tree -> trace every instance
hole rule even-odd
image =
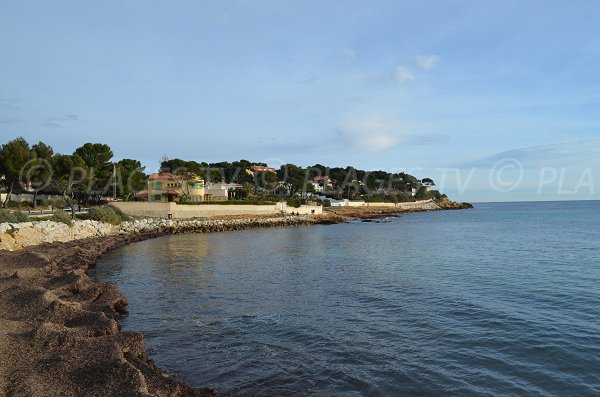
[[[181,172],[174,175],[175,179],[177,182],[178,187],[182,194],[180,198],[180,202],[187,202],[191,201],[192,197],[192,190],[201,189],[204,182],[199,176],[192,172]],[[200,198],[201,201],[204,198]]]
[[[306,179],[306,170],[300,167],[293,164],[284,164],[277,172],[277,176],[282,183],[287,183],[290,189],[289,195],[292,196],[296,193],[304,191],[305,187]]]
[[[75,217],[75,196],[78,191],[81,191],[88,178],[88,174],[89,170],[84,160],[79,155],[71,155],[55,154],[52,159],[52,164],[54,172],[52,179],[52,187],[61,193],[65,202],[71,209],[71,213],[73,218]]]
[[[274,195],[276,190],[278,186],[278,181],[277,174],[270,172],[257,172],[254,176],[254,183],[257,189],[262,189],[266,191],[270,194]]]
[[[118,186],[119,192],[121,196],[128,197],[145,188],[147,175],[144,174],[145,167],[142,166],[140,161],[132,159],[123,159],[116,163]]]
[[[430,178],[423,178],[421,181],[422,184],[428,186],[435,186],[435,185],[434,181]]]
[[[84,145],[76,149],[73,154],[81,158],[85,163],[88,169],[88,190],[96,192],[99,197],[108,190],[112,183],[113,171],[113,167],[110,161],[114,154],[108,145],[99,143],[85,143]]]
[[[27,176],[27,182],[34,193],[33,202],[33,207],[35,208],[37,204],[37,199],[38,193],[49,185],[51,180],[53,171],[51,162],[54,154],[52,147],[40,141],[32,146],[32,149],[36,157],[29,161],[33,167],[27,167],[30,171]]]
[[[168,159],[161,161],[161,165],[160,170],[162,172],[167,172],[176,173],[179,171],[188,171],[188,162],[184,160],[176,158],[177,159]]]
[[[3,145],[0,149],[0,175],[2,175],[8,191],[6,198],[2,204],[5,208],[16,184],[20,182],[20,179],[23,168],[29,161],[35,157],[35,153],[31,149],[27,141],[23,138],[19,137]]]
[[[415,199],[420,200],[424,200],[433,198],[433,196],[432,192],[427,190],[426,186],[421,186],[417,191],[415,197]]]

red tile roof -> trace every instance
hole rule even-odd
[[[249,169],[251,171],[254,173],[261,172],[269,172],[276,173],[277,171],[276,169],[272,167],[260,166],[250,166]]]
[[[162,173],[152,173],[148,178],[148,180],[174,180],[175,178],[175,176],[173,174],[166,172]]]

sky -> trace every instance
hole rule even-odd
[[[440,189],[456,200],[493,201],[600,199],[600,4],[596,1],[402,1],[155,1],[0,1],[0,143],[23,135],[31,144],[41,140],[65,154],[86,142],[109,143],[117,159],[136,158],[154,172],[163,156],[210,162],[246,159],[276,166],[289,162],[305,166],[316,164],[409,172],[419,178],[432,177]]]

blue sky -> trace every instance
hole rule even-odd
[[[30,142],[42,140],[61,152],[71,152],[85,141],[109,143],[118,159],[125,157],[140,159],[151,170],[157,168],[161,155],[211,162],[243,158],[278,165],[285,162],[407,171],[419,177],[431,177],[454,199],[490,201],[600,198],[600,5],[597,1],[237,1],[4,1],[0,2],[0,141],[24,135]]]

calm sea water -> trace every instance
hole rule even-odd
[[[198,235],[177,235],[141,242],[115,250],[100,260],[95,274],[101,281],[114,282],[130,301],[129,313],[123,322],[124,329],[143,331],[150,354],[159,366],[191,385],[216,388],[224,396],[310,395],[318,396],[600,396],[600,202],[572,202],[480,204],[473,210],[407,214],[387,222],[268,229]]]

